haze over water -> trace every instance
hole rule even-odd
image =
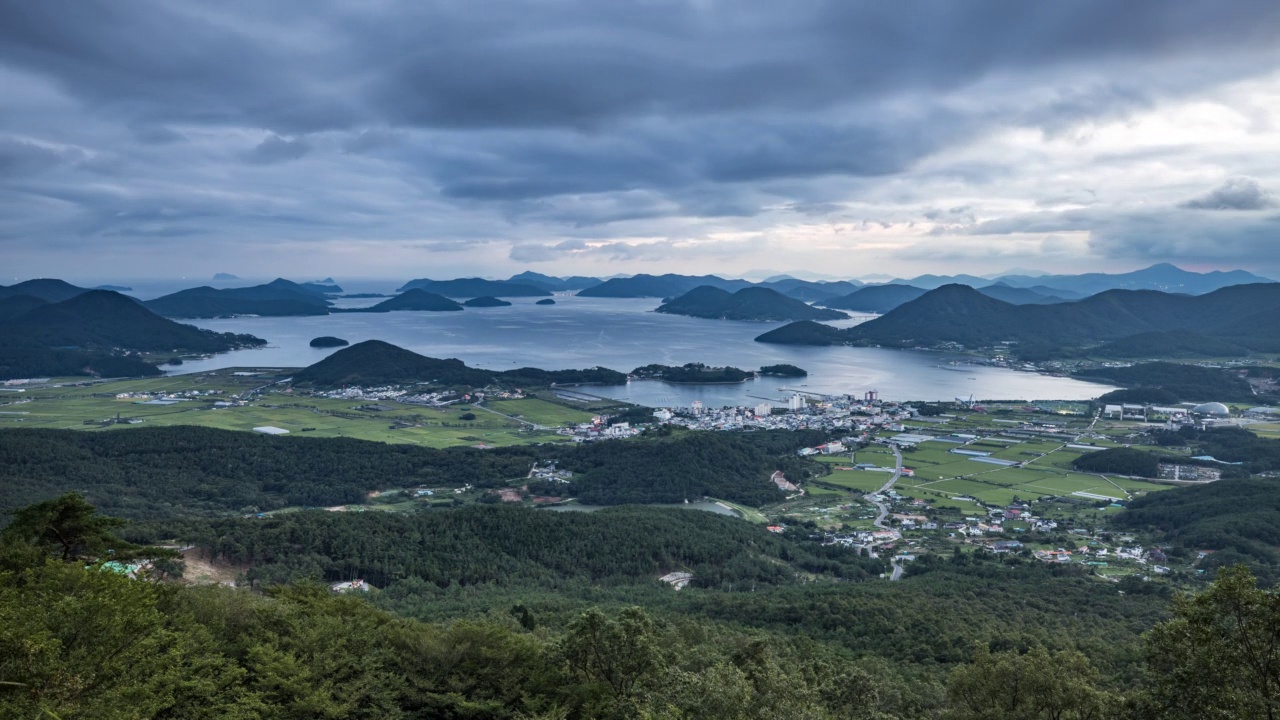
[[[756,336],[782,324],[698,319],[652,312],[660,303],[655,299],[612,299],[557,296],[555,306],[537,306],[534,298],[514,299],[512,307],[470,308],[460,312],[399,312],[277,318],[240,318],[186,321],[212,330],[254,334],[269,341],[266,348],[237,351],[187,363],[171,370],[182,373],[237,366],[300,367],[312,364],[336,350],[309,348],[311,338],[331,334],[355,343],[376,338],[428,356],[460,359],[472,366],[499,370],[524,366],[557,369],[603,366],[625,372],[649,363],[676,365],[692,362],[756,369],[767,364],[791,363],[809,371],[807,379],[761,378],[743,384],[690,386],[638,380],[625,386],[590,388],[591,393],[653,406],[686,406],[696,398],[711,406],[756,404],[763,398],[782,400],[791,388],[833,394],[878,390],[884,399],[948,400],[972,395],[979,399],[1086,399],[1110,390],[1109,386],[998,368],[948,364],[965,358],[940,353],[869,348],[785,346],[753,342]],[[346,307],[369,305],[378,300],[339,300]]]

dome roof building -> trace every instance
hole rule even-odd
[[[1228,407],[1221,403],[1217,402],[1209,402],[1195,406],[1191,412],[1195,414],[1218,417],[1230,416],[1230,411]]]

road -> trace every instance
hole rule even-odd
[[[891,489],[901,475],[902,469],[902,457],[898,446],[894,444],[889,444],[895,456],[895,469],[888,481],[876,492],[877,496],[882,495]],[[879,512],[874,524],[875,526],[886,530],[890,529],[886,521],[889,514],[889,505],[882,500],[873,501]],[[903,573],[903,567],[896,558],[891,561],[893,569],[889,581],[898,581]]]

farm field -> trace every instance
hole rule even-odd
[[[549,431],[528,431],[522,423],[491,413],[459,405],[439,409],[398,403],[324,398],[270,391],[260,394],[247,406],[215,408],[212,402],[273,383],[277,376],[243,377],[223,371],[216,373],[39,388],[0,396],[0,426],[122,431],[139,426],[193,425],[243,431],[266,425],[318,437],[345,437],[393,443],[409,443],[435,447],[481,444],[499,446],[537,442],[565,442],[565,438]],[[589,414],[535,398],[513,401],[521,414],[537,416],[544,421],[539,424],[562,424],[554,418],[590,418]],[[200,391],[200,397],[163,405],[140,404],[145,399],[115,397],[124,393],[178,393]],[[136,424],[107,424],[116,417],[142,421]],[[461,419],[466,412],[475,416],[472,420]]]
[[[485,406],[502,414],[521,418],[530,422],[542,425],[560,426],[590,421],[593,415],[591,412],[563,406],[537,398],[526,398],[515,400],[494,400],[485,402]]]

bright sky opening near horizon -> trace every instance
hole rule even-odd
[[[969,0],[800,0],[784,3],[751,0],[326,2],[0,0],[0,256],[4,277],[208,277],[218,271],[250,276],[416,277],[503,276],[527,269],[550,274],[819,272],[836,278],[968,273],[1126,271],[1163,261],[1196,270],[1240,268],[1280,278],[1280,3],[1273,0]]]

